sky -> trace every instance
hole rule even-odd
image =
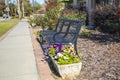
[[[41,4],[44,4],[44,0],[33,0],[35,1]],[[30,0],[30,2],[34,1],[32,0]]]
[[[34,0],[35,1],[41,4],[44,4],[44,0]],[[18,3],[16,1],[18,0],[11,0],[12,3]],[[29,0],[31,1],[30,2],[31,4],[33,0]]]

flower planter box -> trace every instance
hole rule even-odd
[[[62,65],[57,64],[57,62],[51,57],[53,63],[57,71],[62,78],[65,78],[67,76],[68,77],[72,75],[73,76],[79,75],[80,71],[81,71],[82,63],[82,62],[70,64]]]

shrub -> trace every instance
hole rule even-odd
[[[39,38],[43,37],[42,36],[40,33],[39,29],[38,31],[35,31],[34,34]]]
[[[37,22],[35,23],[39,25],[43,27],[42,28],[50,30],[53,30],[55,26],[55,25],[57,22],[58,18],[65,18],[70,19],[79,20],[83,19],[85,22],[86,17],[86,13],[84,12],[78,13],[71,9],[63,9],[62,6],[63,8],[63,3],[58,0],[55,0],[51,1],[53,0],[48,0],[46,3],[46,12],[44,16],[40,18],[36,18],[35,22]],[[52,5],[53,4],[55,5]]]
[[[100,10],[96,10],[92,13],[94,13],[93,19],[94,17],[94,24],[95,26],[100,28],[101,31],[109,33],[115,33],[119,31],[120,31],[120,25],[119,27],[120,23],[120,18],[118,17],[119,15],[117,14],[120,14],[120,7],[114,6],[116,5],[112,6],[109,5],[109,6],[104,7]]]
[[[41,18],[41,16],[34,16],[34,23],[38,26],[40,26],[40,23],[39,22]]]
[[[46,2],[46,10],[47,10],[44,16],[45,17],[43,17],[39,20],[39,24],[43,27],[41,28],[45,28],[51,30],[54,28],[54,26],[52,26],[56,24],[59,17],[60,17],[60,13],[62,9],[60,8],[63,6],[62,3],[57,0],[53,0],[52,2],[52,0],[48,0],[48,2]],[[48,27],[48,25],[49,25],[49,26]]]
[[[34,22],[34,19],[31,17],[29,17],[28,19],[29,25],[30,23],[31,27]]]
[[[83,29],[82,31],[81,29],[80,36],[87,38],[91,35],[92,31],[91,30]]]
[[[77,20],[81,20],[81,19],[85,21],[86,17],[86,13],[85,12],[81,12],[81,13],[74,11],[76,10],[70,9],[64,9],[61,13],[61,18],[64,18]]]

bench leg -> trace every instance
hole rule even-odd
[[[76,42],[74,45],[74,49],[75,49],[77,55],[78,55],[77,46]]]
[[[43,43],[43,37],[41,37],[40,42],[42,45]]]

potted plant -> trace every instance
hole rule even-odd
[[[49,44],[46,48],[48,52],[48,54],[51,58],[54,65],[56,69],[62,78],[65,78],[67,76],[72,75],[75,76],[73,75],[78,75],[81,69],[82,64],[81,60],[82,58],[79,52],[77,55],[74,49],[73,44],[70,43],[69,45],[63,45],[60,43],[56,44],[54,44],[50,46]]]

